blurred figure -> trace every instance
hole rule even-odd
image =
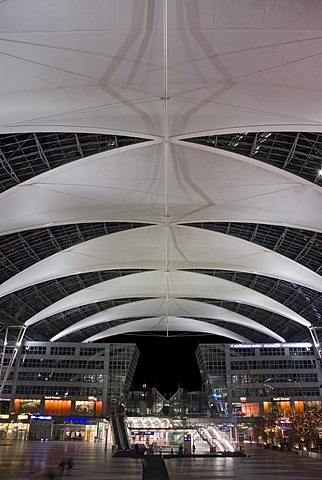
[[[178,453],[179,457],[182,457],[183,455],[183,446],[181,443],[179,446]]]
[[[66,463],[66,471],[68,475],[69,475],[72,470],[74,466],[74,461],[72,457],[68,458],[68,459]]]
[[[66,459],[64,457],[60,462],[58,466],[60,474],[63,475],[65,470],[66,463]]]

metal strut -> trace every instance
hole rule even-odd
[[[313,343],[317,351],[320,361],[322,361],[322,354],[321,345],[316,331],[315,327],[311,325],[309,328],[310,333],[313,340]]]
[[[2,394],[5,387],[12,368],[14,364],[16,357],[20,347],[27,328],[28,326],[24,325],[19,327],[15,326],[10,326],[6,328],[5,337],[4,341],[0,367],[0,379],[1,383],[0,388],[0,398]],[[8,333],[10,328],[19,328],[17,339],[7,367],[3,373],[4,368],[4,364],[6,348],[8,343]]]

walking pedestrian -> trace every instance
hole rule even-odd
[[[68,458],[68,459],[66,463],[66,469],[67,469],[66,471],[69,476],[71,472],[71,471],[74,466],[74,461],[72,457]]]
[[[65,470],[66,463],[66,459],[64,458],[63,457],[58,466],[60,474],[63,475]]]

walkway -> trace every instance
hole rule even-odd
[[[142,460],[138,458],[132,458],[112,457],[110,444],[106,452],[103,444],[97,444],[65,442],[16,442],[11,446],[0,446],[0,478],[8,480],[28,480],[28,472],[40,470],[45,471],[52,466],[55,470],[61,458],[73,456],[75,463],[70,480],[142,480]],[[266,480],[321,480],[322,462],[318,460],[303,458],[293,453],[272,451],[255,446],[247,446],[245,452],[250,456],[235,458],[206,457],[165,459],[165,463],[171,480],[258,480],[262,478]],[[64,477],[68,477],[65,472]]]

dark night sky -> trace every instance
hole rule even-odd
[[[154,336],[122,335],[124,336],[109,337],[108,343],[136,343],[140,352],[139,359],[133,381],[133,386],[134,390],[138,390],[142,388],[143,383],[146,383],[148,388],[155,387],[162,394],[168,397],[182,387],[190,391],[197,390],[201,390],[201,379],[195,354],[195,352],[199,343],[231,343],[231,340],[221,337],[217,337],[213,335],[201,336]]]

